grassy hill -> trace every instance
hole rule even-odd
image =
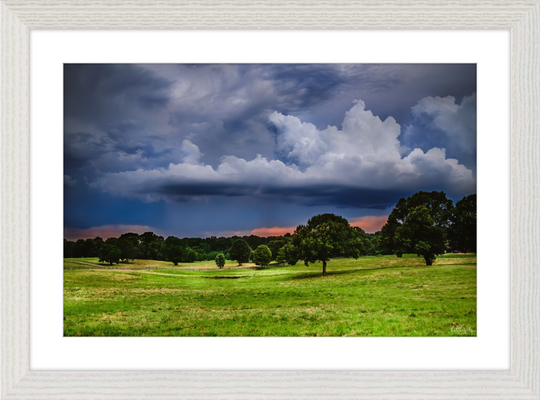
[[[134,263],[116,265],[111,269],[102,269],[96,259],[64,259],[64,336],[476,336],[476,255],[447,255],[439,257],[433,266],[427,267],[422,258],[407,254],[402,260],[394,256],[364,257],[357,259],[333,259],[328,263],[327,276],[321,276],[322,265],[271,266],[259,271],[251,263],[239,268],[236,263],[227,263],[223,270],[218,270],[213,261],[183,264],[176,267],[170,262],[136,259]]]

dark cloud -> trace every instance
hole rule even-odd
[[[379,209],[385,209],[395,204],[399,198],[408,194],[409,190],[386,190],[354,188],[341,185],[313,185],[302,187],[291,187],[285,188],[278,185],[263,185],[255,186],[251,184],[226,184],[217,182],[208,184],[198,182],[175,184],[167,184],[153,188],[150,181],[146,186],[140,189],[139,194],[145,194],[150,190],[178,203],[193,201],[193,199],[205,196],[244,197],[249,197],[276,203],[292,203],[310,206],[328,206]]]
[[[475,190],[476,152],[476,66],[472,64],[257,64],[226,65],[116,64],[66,64],[64,71],[64,168],[66,192],[66,225],[79,228],[102,225],[166,226],[172,217],[165,210],[175,204],[175,212],[186,220],[196,204],[209,203],[238,219],[234,229],[271,220],[270,213],[263,219],[258,218],[261,208],[254,204],[251,213],[238,208],[240,201],[265,202],[267,209],[274,209],[271,205],[280,204],[299,215],[307,215],[320,209],[363,210],[381,210],[390,207],[400,197],[418,190],[444,190],[456,197]],[[365,114],[352,104],[360,99]],[[194,219],[189,227],[194,232],[197,223]]]

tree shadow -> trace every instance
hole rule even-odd
[[[438,263],[434,266],[475,266],[478,264],[475,262],[473,263],[447,263],[441,264],[443,263]]]
[[[327,271],[326,277],[327,276],[340,275],[357,273],[367,271],[372,271],[393,269],[414,268],[422,268],[428,266],[392,266],[390,267],[368,268],[337,271]],[[307,272],[300,275],[295,275],[288,278],[291,279],[296,280],[299,279],[311,279],[315,278],[324,277],[322,274],[322,271],[314,271],[312,272]]]

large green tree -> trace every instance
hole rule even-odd
[[[421,205],[411,210],[411,211],[405,218],[403,225],[397,229],[397,235],[403,236],[407,241],[407,246],[416,253],[424,257],[426,265],[430,266],[436,258],[436,256],[443,253],[445,249],[446,236],[444,230],[441,226],[437,226],[434,220],[425,206]]]
[[[430,192],[420,191],[407,198],[400,198],[388,218],[387,222],[383,227],[378,238],[378,247],[381,252],[388,254],[395,254],[400,257],[407,252],[415,252],[414,246],[416,246],[400,228],[413,210],[420,206],[425,207],[431,219],[433,226],[440,227],[444,231],[450,226],[450,220],[453,210],[453,201],[447,198],[445,193],[434,191]]]
[[[253,253],[253,261],[256,265],[261,266],[267,266],[272,260],[272,253],[268,246],[264,245],[259,245],[255,250]]]
[[[233,244],[229,252],[229,256],[231,260],[237,261],[240,266],[244,263],[250,262],[249,261],[252,250],[246,241],[242,239],[237,239]]]
[[[451,218],[451,224],[448,231],[448,236],[452,249],[456,249],[466,253],[468,252],[472,252],[476,253],[477,241],[477,217],[476,194],[472,194],[465,197],[456,203]]]
[[[332,257],[351,257],[358,258],[360,254],[360,249],[362,245],[361,240],[357,238],[354,231],[345,218],[334,214],[327,213],[314,216],[308,221],[306,225],[299,225],[296,229],[293,235],[293,244],[298,250],[299,258],[304,260],[306,266],[317,261],[321,261],[323,268],[322,272],[325,276],[327,263]]]

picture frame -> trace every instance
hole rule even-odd
[[[158,2],[121,0],[106,2],[93,0],[82,3],[75,0],[1,0],[1,269],[0,273],[1,287],[1,393],[1,399],[104,399],[193,398],[202,399],[281,398],[430,399],[457,398],[540,399],[540,275],[537,261],[540,257],[540,161],[540,0],[511,1],[507,0],[400,1],[346,0],[334,3],[322,0],[298,0],[280,3],[264,0],[249,3],[241,0],[222,2],[198,0],[184,1],[162,0]],[[30,238],[29,189],[29,67],[30,29],[503,29],[511,32],[511,306],[511,369],[507,371],[241,371],[30,371],[29,282]]]

